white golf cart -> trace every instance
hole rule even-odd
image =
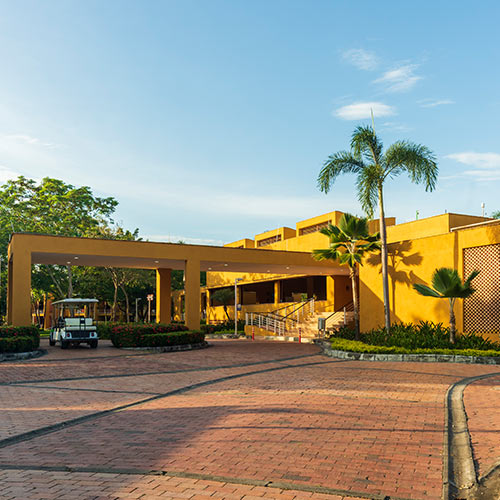
[[[66,348],[71,344],[87,343],[92,348],[97,348],[98,344],[98,337],[95,318],[98,299],[88,299],[68,298],[51,303],[54,308],[52,319],[52,327],[49,339],[50,346],[54,346],[59,341],[62,349]]]

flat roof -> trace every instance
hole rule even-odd
[[[84,238],[44,235],[29,233],[14,233],[9,244],[9,257],[15,258],[16,252],[30,252],[32,264],[48,264],[82,266],[154,269],[164,268],[173,269],[184,269],[186,260],[196,260],[200,262],[200,270],[205,271],[260,273],[264,274],[349,275],[347,266],[329,261],[315,261],[310,252],[300,252],[251,248],[240,248],[172,243]]]

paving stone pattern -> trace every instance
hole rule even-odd
[[[442,497],[446,390],[450,385],[466,377],[498,372],[498,367],[479,365],[368,362],[337,360],[321,355],[315,345],[237,340],[219,340],[208,350],[155,354],[131,353],[112,348],[106,342],[95,351],[84,347],[63,351],[43,345],[50,351],[44,358],[0,364],[0,499],[110,498],[315,499],[365,498],[438,499]],[[494,377],[469,385],[463,398],[470,421],[475,457],[483,471],[500,459],[500,405],[498,401],[500,377]],[[86,421],[37,435],[23,434],[87,415]],[[93,418],[94,413],[121,408]],[[150,475],[147,471],[161,471],[163,475]],[[67,466],[72,471],[56,471]]]

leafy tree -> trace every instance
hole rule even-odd
[[[496,219],[500,219],[500,211],[496,211],[491,214],[491,217]]]
[[[113,224],[111,217],[117,205],[117,201],[112,197],[104,198],[95,196],[89,187],[76,187],[61,180],[46,177],[39,182],[21,176],[14,180],[10,180],[0,187],[0,253],[2,260],[6,262],[8,243],[12,232],[30,232],[66,236],[97,236],[101,228]],[[35,288],[51,294],[58,299],[72,294],[72,270],[65,266],[46,266],[36,265],[33,270],[33,279]],[[6,297],[5,289],[1,296]],[[6,278],[1,281],[6,284]]]
[[[341,218],[338,227],[330,224],[326,227],[321,229],[320,232],[329,237],[329,248],[313,250],[313,257],[317,260],[333,260],[349,266],[352,285],[355,325],[355,332],[356,340],[359,340],[360,335],[359,322],[359,313],[357,283],[358,268],[362,263],[363,257],[368,253],[380,249],[379,234],[370,234],[368,227],[368,219],[356,217],[348,213],[344,213]]]
[[[426,285],[418,284],[414,284],[413,287],[417,292],[424,296],[439,298],[448,298],[450,311],[450,343],[454,344],[455,340],[456,324],[455,320],[454,307],[456,299],[460,298],[464,299],[472,295],[475,291],[471,285],[472,280],[479,274],[479,271],[473,271],[463,283],[456,269],[447,268],[437,268],[433,274],[432,279],[432,288]]]
[[[435,155],[427,147],[407,141],[397,141],[383,152],[383,144],[371,126],[360,126],[355,129],[351,139],[351,151],[339,151],[329,156],[318,176],[318,185],[321,191],[328,193],[335,181],[341,174],[352,173],[357,176],[357,194],[362,208],[371,218],[378,203],[379,210],[381,241],[381,257],[385,324],[388,333],[390,329],[390,307],[389,303],[387,235],[386,230],[383,190],[386,181],[401,174],[407,174],[413,183],[424,183],[427,191],[432,191],[435,187],[438,171]]]
[[[231,321],[228,312],[228,305],[234,304],[234,290],[230,288],[222,288],[217,290],[211,294],[211,298],[214,303],[218,303],[222,305],[228,321]]]

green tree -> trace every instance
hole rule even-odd
[[[500,219],[500,211],[496,211],[491,214],[491,217],[496,219]]]
[[[390,330],[390,314],[388,272],[388,259],[387,240],[383,191],[384,185],[387,180],[402,174],[407,174],[413,183],[424,183],[427,191],[432,191],[435,187],[438,171],[435,155],[427,147],[407,141],[397,141],[383,152],[383,144],[371,126],[360,126],[355,129],[351,139],[351,151],[339,151],[329,156],[319,174],[318,179],[318,185],[321,191],[328,193],[335,181],[341,174],[352,173],[357,176],[357,194],[362,207],[368,216],[372,217],[377,204],[379,210],[381,241],[381,256],[385,325],[388,333]]]
[[[414,284],[413,287],[417,292],[424,296],[439,298],[447,298],[449,302],[450,314],[450,343],[455,344],[456,324],[454,310],[454,306],[457,298],[465,299],[473,294],[475,290],[471,287],[471,282],[479,273],[479,271],[473,271],[463,283],[456,269],[447,268],[437,268],[433,274],[431,282],[432,288],[426,285],[420,284]]]
[[[358,218],[348,213],[344,213],[341,218],[338,227],[330,224],[319,232],[329,237],[329,248],[313,250],[313,257],[317,260],[332,260],[349,266],[352,285],[356,340],[360,339],[358,295],[357,284],[358,268],[362,263],[363,257],[368,253],[380,249],[380,237],[379,233],[373,234],[369,234],[368,222],[368,218]]]
[[[230,288],[222,288],[217,290],[212,294],[211,293],[211,298],[214,302],[222,305],[228,321],[231,321],[228,312],[228,305],[234,304],[234,291]]]

